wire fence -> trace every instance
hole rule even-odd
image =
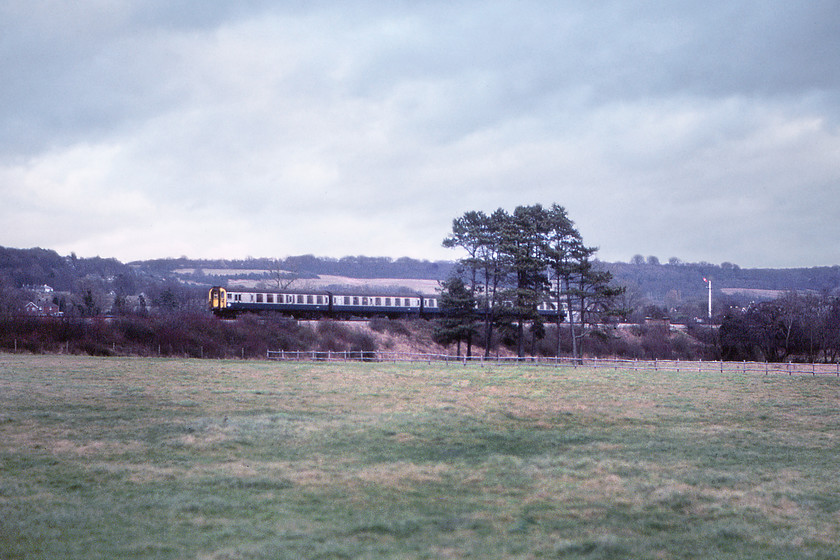
[[[288,361],[334,362],[375,362],[480,365],[504,364],[525,365],[548,367],[564,367],[642,371],[713,372],[724,373],[728,372],[757,373],[768,375],[832,375],[840,377],[840,363],[792,363],[705,361],[657,360],[648,360],[588,357],[580,359],[568,357],[548,357],[476,356],[468,357],[443,354],[371,351],[276,351],[268,350],[267,360]]]

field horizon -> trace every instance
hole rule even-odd
[[[640,371],[485,364],[310,363],[0,354],[0,559],[73,558],[250,559],[271,558],[605,558],[835,559],[840,538],[840,480],[836,476],[840,414],[840,380],[834,376],[797,376],[710,372]]]

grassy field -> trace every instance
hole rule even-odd
[[[4,558],[189,558],[208,559],[407,558],[836,559],[840,550],[840,380],[832,376],[768,376],[732,373],[640,372],[522,367],[367,364],[320,364],[0,355],[0,556]]]

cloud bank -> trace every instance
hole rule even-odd
[[[634,254],[773,267],[839,264],[840,108],[840,5],[833,1],[679,2],[470,2],[224,2],[84,1],[74,4],[45,0],[0,3],[0,142],[1,246],[53,248],[65,254],[114,256],[122,260],[184,255],[213,258],[301,254],[457,258],[457,252],[439,247],[454,218],[466,211],[537,203],[563,205],[603,260],[627,260]]]

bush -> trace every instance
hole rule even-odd
[[[376,332],[389,334],[395,336],[410,336],[411,332],[404,322],[399,320],[394,320],[382,317],[375,317],[368,322],[371,329]]]
[[[321,321],[317,323],[316,331],[319,337],[318,350],[323,351],[332,351],[341,352],[345,351],[356,352],[370,352],[376,349],[374,339],[370,334],[358,331],[343,324],[333,321]]]

